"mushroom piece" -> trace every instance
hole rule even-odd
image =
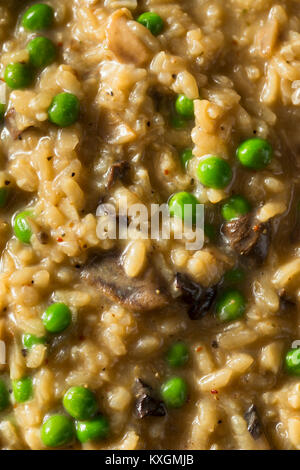
[[[141,419],[147,416],[151,416],[162,417],[166,415],[166,409],[163,401],[157,399],[154,395],[152,387],[148,385],[140,379],[137,379],[135,389],[136,402],[135,404],[137,416]]]
[[[165,306],[168,302],[168,297],[163,282],[158,275],[152,268],[148,268],[141,277],[133,278],[127,277],[122,266],[120,255],[111,252],[109,255],[96,255],[91,260],[84,268],[82,272],[82,278],[91,285],[97,287],[106,296],[112,300],[121,304],[126,308],[136,312],[156,310]]]
[[[190,280],[189,277],[182,273],[177,272],[175,278],[175,283],[176,287],[182,291],[182,297],[185,303],[189,304],[188,315],[192,320],[196,320],[206,315],[210,310],[217,294],[217,286],[205,288],[198,284]]]
[[[244,417],[247,423],[247,428],[253,439],[257,440],[262,434],[262,430],[260,420],[258,416],[257,410],[255,406],[255,405],[252,404],[245,413]]]
[[[278,295],[280,299],[280,310],[283,314],[284,311],[286,313],[290,311],[295,311],[297,305],[294,299],[288,295],[287,291],[283,288],[282,288],[278,290]]]
[[[270,450],[270,445],[265,434],[258,412],[256,406],[252,403],[249,407],[244,414],[244,418],[247,424],[247,428],[249,433],[256,442],[256,446],[258,450]]]
[[[107,189],[111,189],[111,188],[115,183],[118,179],[123,180],[126,176],[127,175],[130,168],[130,163],[124,160],[113,164],[109,170],[108,175]]]
[[[140,66],[144,64],[149,60],[150,56],[149,52],[146,46],[130,28],[127,22],[132,19],[128,9],[122,8],[114,12],[109,19],[106,31],[106,35],[109,48],[121,62],[134,64]]]
[[[256,406],[252,403],[249,407],[244,414],[244,418],[247,424],[248,431],[252,437],[255,442],[255,450],[269,450],[271,448],[265,433],[258,413]]]
[[[251,215],[247,214],[231,221],[225,223],[222,228],[223,235],[226,237],[231,248],[238,252],[239,255],[253,258],[257,264],[262,264],[265,260],[267,258],[270,244],[270,224],[256,224]]]

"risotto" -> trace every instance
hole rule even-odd
[[[300,449],[300,332],[299,328],[300,276],[300,130],[300,0],[46,0],[43,4],[35,1],[0,0],[0,160],[0,353],[0,445],[2,449],[203,449]],[[137,206],[149,209],[153,205],[167,204],[171,225],[170,237],[143,238],[137,214],[129,209]],[[187,239],[177,236],[188,203],[190,222],[194,223],[198,205],[204,208],[204,246],[188,249]],[[105,204],[114,209],[117,223],[129,227],[127,237],[99,237],[99,222],[109,222],[111,215],[101,208]],[[128,217],[122,214],[123,204],[129,207]]]

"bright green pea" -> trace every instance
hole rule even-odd
[[[157,14],[154,12],[145,12],[138,17],[137,22],[138,22],[144,26],[155,36],[159,35],[162,32],[164,25],[162,18]]]
[[[46,420],[41,429],[41,439],[44,445],[52,448],[56,447],[60,447],[69,444],[73,440],[74,436],[74,426],[71,420],[67,416],[57,414],[52,416]]]
[[[205,186],[211,188],[218,189],[222,189],[229,185],[232,179],[232,171],[230,165],[223,159],[217,156],[211,156],[205,158],[200,161],[197,171],[197,175],[200,182]]]
[[[194,105],[193,101],[182,94],[179,94],[175,102],[175,109],[178,115],[184,118],[185,119],[192,119],[194,116]]]
[[[196,219],[197,206],[199,203],[195,196],[190,193],[186,192],[180,192],[173,195],[168,202],[170,214],[173,218],[174,216],[186,221],[192,221],[192,223],[195,223]]]
[[[242,165],[248,168],[255,170],[261,170],[268,166],[272,159],[273,153],[272,147],[268,141],[260,138],[253,138],[243,142],[237,149],[237,157]]]
[[[287,372],[291,375],[293,375],[300,376],[300,348],[294,348],[296,349],[291,349],[286,353],[285,360],[285,367]]]
[[[76,421],[75,426],[76,424],[76,435],[78,440],[82,443],[88,442],[88,441],[104,439],[108,436],[109,432],[109,423],[107,417],[100,415],[88,421]]]
[[[93,392],[87,388],[80,386],[74,386],[69,389],[65,394],[63,398],[63,405],[66,411],[74,418],[78,420],[85,420],[89,419],[93,417],[97,411],[98,407],[96,398]]]
[[[56,57],[57,51],[55,46],[53,42],[49,39],[45,37],[36,37],[28,43],[27,48],[29,54],[30,62],[34,67],[39,68],[43,68],[50,64],[54,62]]]
[[[0,208],[3,208],[6,204],[8,199],[9,193],[9,192],[8,188],[4,187],[0,188]]]
[[[169,349],[166,357],[168,364],[172,367],[178,367],[182,366],[188,361],[189,355],[189,351],[187,345],[183,342],[177,342],[172,345]]]
[[[251,210],[251,206],[249,202],[243,197],[239,195],[235,195],[231,197],[222,205],[222,207],[221,212],[224,219],[228,221],[238,218],[243,215],[247,214]]]
[[[6,385],[4,381],[0,379],[0,412],[7,408],[9,404],[9,394]]]
[[[216,229],[214,225],[209,223],[205,223],[204,226],[204,232],[205,236],[209,238],[211,242],[212,241],[215,240],[216,236]]]
[[[64,92],[59,94],[54,97],[50,106],[48,110],[48,114],[50,122],[60,127],[65,127],[69,126],[73,124],[78,120],[80,108],[80,104],[78,98],[73,94]]]
[[[2,103],[0,103],[0,122],[1,124],[4,120],[6,109],[6,105]]]
[[[29,219],[33,217],[33,212],[28,210],[17,214],[14,220],[13,226],[15,235],[21,242],[29,244],[32,234],[32,230],[30,224],[28,220]]]
[[[62,303],[54,303],[48,307],[42,316],[42,320],[46,330],[51,333],[59,333],[65,330],[70,324],[72,319],[72,315],[70,309],[66,304]]]
[[[185,149],[181,152],[180,157],[181,163],[183,167],[184,168],[186,169],[187,167],[189,162],[193,157],[192,149],[186,148],[188,149]]]
[[[246,302],[244,297],[240,291],[234,289],[230,289],[221,294],[217,302],[216,308],[217,316],[222,322],[227,322],[235,320],[243,316],[245,312],[246,306]]]
[[[242,282],[245,278],[245,273],[242,269],[238,268],[233,268],[225,273],[224,278],[225,281],[233,283],[240,282]]]
[[[47,29],[51,27],[53,23],[54,19],[54,10],[48,5],[41,3],[39,4],[35,4],[28,8],[24,14],[21,23],[24,28],[30,31],[35,31]]]
[[[4,79],[6,83],[10,88],[15,89],[22,89],[30,86],[33,80],[33,74],[31,68],[28,64],[22,63],[16,62],[18,63],[12,63],[7,66],[4,73]]]
[[[18,403],[23,403],[29,400],[32,396],[33,392],[32,379],[29,377],[23,377],[22,379],[18,380],[14,380],[12,383],[13,392],[15,400]]]
[[[38,337],[32,334],[28,333],[22,335],[22,341],[24,348],[29,349],[31,349],[33,346],[41,344],[45,344],[46,340],[46,338],[44,337]]]
[[[178,408],[184,405],[187,399],[187,384],[182,378],[178,377],[174,377],[165,382],[162,386],[161,390],[161,394],[162,398],[167,406],[171,408]]]

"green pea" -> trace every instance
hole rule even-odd
[[[204,232],[205,236],[209,238],[211,242],[212,241],[215,240],[216,236],[216,229],[214,225],[209,223],[205,223],[204,226]]]
[[[185,119],[192,119],[194,116],[194,105],[193,101],[182,94],[179,94],[175,102],[175,109],[178,115],[184,118]]]
[[[9,193],[9,192],[8,188],[4,187],[0,188],[0,208],[3,208],[6,204],[8,199]]]
[[[85,420],[89,419],[93,417],[97,411],[98,407],[96,398],[93,392],[87,388],[80,386],[74,386],[69,389],[65,394],[63,400],[63,405],[66,411],[74,418],[78,420]]]
[[[189,355],[189,351],[187,345],[183,342],[177,342],[172,345],[169,349],[166,357],[168,364],[172,367],[178,367],[182,366],[188,361]]]
[[[22,379],[18,380],[14,380],[12,383],[13,392],[15,401],[18,403],[23,403],[29,400],[32,396],[33,392],[32,379],[29,377],[23,377]]]
[[[0,103],[0,123],[2,123],[4,121],[6,109],[6,105],[2,103]]]
[[[250,212],[251,208],[251,206],[249,202],[243,197],[239,195],[235,195],[231,197],[223,204],[221,211],[223,218],[228,221],[235,219]]]
[[[54,10],[48,5],[41,3],[35,4],[28,8],[24,14],[21,23],[24,28],[30,31],[35,31],[47,29],[51,27],[54,21]]]
[[[243,142],[237,149],[237,157],[241,164],[246,167],[255,170],[261,170],[268,166],[272,159],[273,153],[272,147],[268,141],[260,138],[253,138]]]
[[[243,295],[240,291],[234,289],[230,289],[221,294],[217,302],[216,308],[217,316],[222,322],[226,322],[233,321],[243,316],[245,312],[246,307],[246,303],[245,299]]]
[[[33,212],[28,210],[20,213],[14,218],[13,229],[14,227],[14,233],[15,235],[21,242],[29,244],[32,234],[32,230],[30,224],[31,223],[27,220],[33,217]]]
[[[187,167],[189,162],[193,157],[192,149],[186,148],[188,149],[185,149],[181,152],[180,157],[181,163],[183,167],[184,168],[186,169]]]
[[[211,188],[218,189],[222,189],[229,185],[232,179],[232,171],[230,165],[223,159],[217,156],[208,156],[210,157],[203,158],[200,162],[197,171],[197,175],[200,182],[205,186]]]
[[[72,319],[72,315],[70,309],[66,304],[62,303],[54,303],[48,307],[42,316],[43,323],[47,331],[51,333],[59,333],[65,330],[70,324]]]
[[[187,384],[182,378],[178,377],[174,377],[165,382],[162,386],[161,390],[161,394],[162,398],[167,406],[171,408],[179,408],[183,406],[187,399]]]
[[[168,202],[170,215],[174,218],[174,216],[186,221],[192,221],[192,223],[195,223],[196,219],[197,206],[200,202],[191,193],[185,192],[180,192],[173,195]]]
[[[41,344],[45,344],[46,340],[46,338],[44,337],[38,337],[32,334],[28,333],[27,334],[23,334],[22,338],[22,342],[25,349],[31,349],[33,346]]]
[[[300,376],[300,348],[296,348],[294,349],[290,349],[286,354],[285,359],[285,363],[286,371],[291,375],[293,375]]]
[[[6,386],[4,381],[0,379],[0,412],[2,411],[9,406],[9,394]]]
[[[24,63],[18,63],[12,63],[7,66],[4,73],[4,79],[6,83],[10,88],[15,89],[21,89],[26,88],[30,86],[33,80],[33,74],[31,69],[29,65]]]
[[[51,40],[45,37],[36,37],[28,43],[27,48],[29,54],[30,62],[34,67],[39,68],[43,68],[50,64],[54,62],[56,57],[57,51],[55,46]]]
[[[176,129],[182,129],[186,127],[187,126],[187,122],[185,119],[180,116],[176,115],[172,115],[171,120],[171,125]]]
[[[80,104],[78,98],[73,94],[64,92],[59,94],[54,97],[50,106],[48,110],[48,114],[50,122],[60,127],[65,127],[69,126],[73,124],[78,120],[80,108]]]
[[[144,26],[155,36],[159,35],[162,31],[164,26],[164,23],[162,19],[159,15],[154,12],[145,12],[138,17],[137,22],[138,22]]]
[[[69,444],[73,440],[74,436],[74,426],[71,420],[67,416],[57,414],[52,416],[46,420],[41,429],[41,439],[44,445],[52,448],[56,447],[60,447]]]
[[[88,441],[104,439],[108,436],[109,432],[109,423],[107,417],[100,415],[88,421],[76,421],[76,435],[78,440],[82,443],[88,442]]]
[[[225,273],[224,278],[225,281],[234,283],[238,282],[242,282],[245,278],[245,272],[240,268],[233,268]]]

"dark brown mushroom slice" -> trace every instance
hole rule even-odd
[[[262,224],[256,224],[251,214],[247,214],[231,221],[224,223],[222,229],[222,233],[226,238],[231,248],[235,250],[240,256],[249,257],[255,260],[257,264],[261,264],[264,262],[268,255],[271,239],[270,223]]]
[[[205,288],[199,284],[194,282],[186,275],[182,273],[178,272],[175,277],[175,283],[176,287],[182,291],[182,297],[183,301],[189,305],[188,312],[189,317],[193,320],[196,320],[203,317],[210,311],[217,294],[217,286]]]
[[[127,175],[130,168],[130,163],[124,160],[113,164],[110,168],[108,173],[107,188],[107,189],[111,189],[111,188],[115,183],[118,179],[123,180]]]
[[[138,418],[142,419],[148,416],[162,417],[166,415],[166,408],[162,400],[157,399],[151,386],[147,384],[142,380],[138,378],[135,385],[135,395],[136,399],[135,404],[136,413]]]
[[[253,403],[247,410],[244,415],[244,417],[247,423],[247,428],[249,432],[253,438],[255,440],[259,439],[262,435],[263,433],[261,424],[257,411],[256,407]]]
[[[278,295],[280,299],[280,311],[283,312],[288,312],[295,309],[296,307],[296,303],[294,299],[288,295],[288,294],[284,288],[282,288],[278,291]]]
[[[162,280],[154,269],[149,268],[139,277],[131,278],[126,275],[122,266],[120,255],[113,253],[106,255],[95,255],[87,265],[83,268],[82,277],[88,283],[96,287],[106,296],[112,300],[123,305],[124,307],[137,312],[157,310],[167,305],[168,301],[167,291]]]

